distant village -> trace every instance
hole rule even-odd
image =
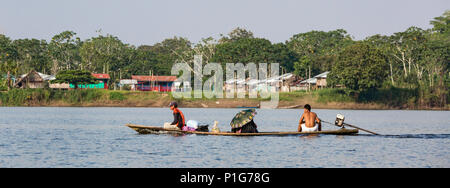
[[[79,89],[103,89],[139,91],[167,92],[180,91],[187,91],[192,90],[191,83],[187,82],[183,83],[179,83],[176,76],[165,76],[143,75],[132,75],[130,79],[121,79],[116,85],[110,81],[111,78],[109,74],[103,74],[91,73],[98,83],[94,84],[87,84],[78,86]],[[258,90],[265,86],[270,86],[272,91],[285,92],[290,92],[303,90],[305,91],[321,89],[327,87],[327,76],[329,73],[328,71],[312,77],[308,79],[304,79],[291,73],[284,74],[280,76],[266,79],[265,80],[237,79],[228,80],[224,81],[223,91],[229,91],[234,88],[238,92],[249,92],[253,90]],[[55,75],[48,75],[32,70],[27,74],[21,75],[20,78],[12,78],[14,88],[28,89],[39,88],[46,88],[66,90],[76,89],[74,85],[69,83],[57,84],[59,83],[51,83],[51,81],[56,79]]]

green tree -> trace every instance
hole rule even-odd
[[[379,49],[385,54],[387,58],[387,62],[389,66],[389,79],[391,83],[392,87],[396,85],[396,81],[394,80],[398,80],[399,75],[403,74],[402,73],[400,64],[396,63],[396,60],[394,55],[395,51],[393,44],[392,46],[392,41],[390,37],[377,34],[373,36],[367,37],[364,41],[369,43]]]
[[[82,42],[79,38],[75,38],[76,33],[72,31],[65,31],[61,33],[54,36],[48,46],[48,52],[52,60],[52,73],[55,74],[61,70],[68,70],[80,68],[79,67],[81,60],[79,54],[79,48]]]
[[[54,83],[69,83],[75,85],[75,89],[77,89],[79,84],[92,84],[96,83],[95,77],[93,77],[91,73],[89,71],[75,70],[64,70],[66,71],[61,71],[56,75],[56,79],[51,82]]]
[[[431,24],[434,26],[432,30],[437,32],[441,34],[446,34],[448,37],[450,34],[450,10],[446,10],[443,15],[439,17],[434,18],[430,23]]]
[[[197,44],[193,47],[193,55],[201,55],[203,59],[202,58],[202,62],[206,64],[209,63],[214,56],[216,51],[217,42],[214,38],[210,37],[206,38],[204,38]]]
[[[428,101],[419,101],[421,102],[425,102],[429,104],[442,107],[448,104],[450,97],[449,86],[450,88],[450,75],[449,71],[450,57],[450,11],[446,11],[442,16],[434,18],[430,23],[434,26],[431,30],[426,33],[426,41],[421,64],[424,64],[425,72],[429,75],[425,77],[428,80],[426,84],[430,89],[420,89],[423,91],[428,91],[430,92],[424,95],[428,96],[425,98],[433,99]]]
[[[332,64],[335,60],[336,56],[339,52],[342,49],[353,42],[351,38],[344,29],[337,29],[339,30],[328,31],[330,32],[320,31],[312,31],[305,33],[301,33],[297,34],[290,38],[286,43],[289,49],[295,53],[299,60],[306,56],[310,61],[311,74],[314,75],[318,74],[322,72],[329,71],[332,66]],[[298,64],[297,67],[303,63],[299,62],[295,62]],[[295,71],[299,74],[299,69]]]
[[[130,78],[132,74],[133,75],[147,75],[151,73],[150,70],[155,70],[154,74],[160,74],[156,71],[157,69],[156,64],[158,63],[157,58],[156,59],[157,54],[149,49],[145,49],[145,47],[139,47],[139,48],[135,50],[130,52],[132,56],[130,59],[131,62],[124,67],[121,71],[122,73],[122,77],[125,77],[123,76]]]
[[[13,43],[17,49],[18,57],[17,63],[20,68],[19,72],[22,74],[27,73],[32,70],[37,70],[35,71],[46,73],[50,72],[51,66],[49,57],[47,53],[47,43],[45,40],[29,39],[21,39],[13,41]]]
[[[8,91],[11,87],[11,74],[16,75],[17,77],[18,69],[17,63],[16,61],[18,58],[18,54],[16,49],[12,42],[9,38],[4,35],[0,35],[0,78],[3,79],[3,75],[5,74],[7,75],[3,85],[7,85]]]
[[[217,45],[216,52],[213,58],[212,62],[225,63],[247,63],[251,62],[258,63],[270,63],[275,60],[273,51],[274,51],[273,47],[270,41],[266,39],[258,38],[243,38],[233,42],[222,43]]]
[[[253,63],[279,63],[283,72],[290,72],[294,70],[294,63],[297,59],[293,51],[290,50],[286,45],[281,43],[273,44],[268,40],[263,38],[256,38],[249,37],[245,38],[242,38],[232,41],[217,44],[214,55],[210,62],[222,63],[224,67],[226,63],[244,63],[244,64],[252,62]]]
[[[129,47],[116,37],[111,35],[104,36],[100,35],[99,36],[86,40],[82,45],[79,50],[82,61],[81,69],[96,72],[101,72],[105,74],[110,73],[110,71],[116,71],[123,67],[123,63],[126,56],[126,48]]]
[[[308,79],[310,75],[309,76],[309,71],[311,67],[312,63],[312,61],[310,57],[308,56],[304,56],[300,58],[299,61],[295,62],[294,67],[295,69],[294,74],[298,75],[306,79]]]
[[[152,46],[148,46],[144,45],[139,47],[138,50],[151,52],[148,54],[153,54],[154,56],[147,58],[152,60],[151,61],[147,60],[146,61],[151,64],[152,70],[144,70],[148,72],[151,71],[156,75],[170,75],[171,71],[172,65],[177,62],[191,63],[193,61],[192,44],[188,39],[180,37],[175,37],[173,38],[165,39],[165,40]]]
[[[237,41],[241,39],[247,39],[254,38],[254,34],[251,31],[238,27],[234,29],[228,34],[228,36],[221,35],[222,37],[219,41],[219,43],[233,42]]]
[[[392,45],[391,53],[394,58],[398,64],[402,67],[403,72],[402,74],[405,81],[415,80],[416,81],[411,83],[415,85],[417,80],[421,80],[423,76],[424,65],[419,62],[422,57],[424,48],[425,48],[424,44],[426,43],[425,31],[423,29],[416,27],[411,27],[406,30],[407,31],[394,33],[390,38]]]
[[[382,52],[382,51],[365,42],[358,42],[347,47],[341,52],[338,55],[337,61],[329,75],[330,79],[330,84],[334,85],[341,84],[354,91],[359,92],[381,87],[388,74],[388,67],[386,61],[386,56]]]
[[[272,52],[273,56],[272,61],[280,64],[281,67],[283,72],[293,72],[294,70],[294,61],[295,63],[298,59],[294,51],[291,50],[286,44],[282,43],[277,43],[272,45]]]

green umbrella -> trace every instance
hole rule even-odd
[[[240,128],[244,126],[246,124],[252,121],[254,117],[257,113],[256,113],[255,109],[249,109],[247,110],[243,110],[235,115],[235,116],[231,122],[230,125],[233,129],[236,128]]]

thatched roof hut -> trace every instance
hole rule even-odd
[[[48,81],[56,79],[54,78],[56,77],[51,75],[47,75],[34,71],[36,70],[33,70],[28,73],[29,74],[22,75],[20,79],[15,83],[14,87],[19,88],[44,88]]]

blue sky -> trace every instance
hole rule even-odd
[[[258,37],[266,38],[274,42],[284,42],[295,34],[315,30],[322,30],[326,31],[343,28],[357,40],[376,34],[388,35],[405,30],[412,25],[426,29],[431,27],[428,21],[443,14],[445,10],[450,10],[450,0],[375,0],[371,1],[361,0],[324,0],[306,1],[284,0],[166,0],[81,0],[74,1],[64,0],[0,0],[0,33],[4,34],[13,39],[26,38],[33,38],[50,40],[54,35],[66,30],[75,31],[82,40],[98,35],[96,31],[101,29],[103,34],[111,34],[132,45],[153,44],[174,36],[185,37],[195,43],[206,37],[211,36],[217,38],[222,34],[226,34],[234,28],[239,27],[249,29]]]

